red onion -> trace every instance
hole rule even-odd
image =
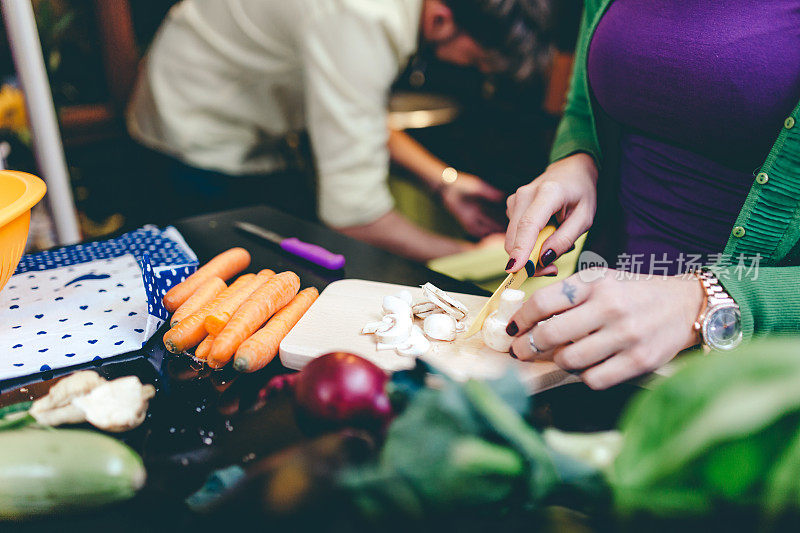
[[[385,389],[389,379],[382,369],[369,361],[356,355],[344,352],[335,352],[318,357],[310,362],[291,380],[282,380],[280,384],[275,380],[274,388],[284,388],[288,385],[294,389],[295,398],[303,416],[324,425],[335,427],[348,426],[372,429],[381,429],[390,421],[392,414],[391,404]]]

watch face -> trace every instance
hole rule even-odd
[[[708,316],[703,327],[705,340],[710,347],[720,350],[730,350],[738,346],[742,339],[741,316],[740,310],[733,304],[724,304],[711,311]]]

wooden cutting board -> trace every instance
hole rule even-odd
[[[398,355],[394,350],[377,350],[374,336],[359,334],[365,323],[382,320],[382,298],[405,289],[410,291],[416,303],[423,300],[423,292],[420,288],[354,279],[335,281],[328,286],[280,345],[280,358],[285,367],[300,369],[311,360],[323,354],[334,351],[347,351],[363,356],[389,372],[411,368],[415,364],[412,358]],[[463,338],[463,334],[451,342],[432,341],[432,347],[424,359],[456,380],[465,380],[470,378],[487,379],[499,377],[510,366],[516,369],[531,394],[561,385],[579,381],[578,377],[565,372],[550,362],[524,362],[513,359],[508,354],[495,351],[483,345],[482,337],[479,333],[468,339]],[[469,317],[476,317],[488,297],[451,293],[469,308]],[[423,321],[415,319],[420,326]]]

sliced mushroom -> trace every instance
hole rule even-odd
[[[379,351],[390,350],[394,350],[396,349],[396,345],[392,344],[388,344],[379,342],[376,345],[376,350]]]
[[[420,357],[426,354],[430,348],[431,344],[425,336],[420,326],[414,325],[410,336],[405,342],[396,348],[397,353],[404,356],[415,357]]]
[[[435,314],[426,318],[423,325],[424,333],[429,337],[436,340],[447,341],[451,341],[455,340],[457,326],[456,321],[452,316],[445,314]]]
[[[406,315],[411,316],[411,304],[401,297],[389,295],[383,298],[383,309],[384,313],[389,314]]]
[[[410,336],[412,329],[412,319],[410,314],[391,314],[386,316],[393,318],[394,322],[393,326],[387,330],[376,332],[376,336],[379,343],[395,346],[403,342]]]
[[[395,295],[399,298],[403,300],[410,305],[412,305],[413,299],[411,294],[407,289],[406,291],[405,289],[400,291]]]
[[[465,305],[430,283],[426,283],[422,288],[426,297],[438,307],[458,321],[463,319],[468,315],[468,310]]]
[[[429,301],[416,304],[412,307],[412,311],[414,315],[420,318],[424,318],[432,314],[443,312],[442,309],[432,302]]]
[[[394,323],[394,319],[389,316],[385,316],[382,321],[371,322],[365,325],[360,333],[365,334],[373,334],[385,331],[392,327]]]

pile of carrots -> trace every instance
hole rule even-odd
[[[250,266],[250,254],[244,248],[233,248],[218,255],[182,282],[165,294],[163,301],[165,306],[173,315],[170,322],[171,329],[164,335],[164,344],[170,352],[181,353],[195,348],[194,357],[205,362],[212,368],[221,368],[232,360],[234,369],[243,372],[251,372],[261,369],[277,355],[281,341],[305,313],[318,296],[317,289],[310,287],[300,291],[300,279],[294,272],[286,271],[277,274],[268,268],[259,272],[241,275],[228,286],[224,283]]]

